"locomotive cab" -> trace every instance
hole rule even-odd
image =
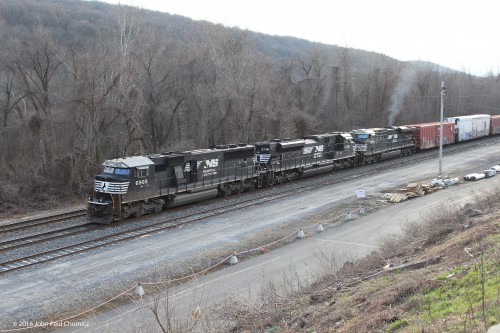
[[[355,151],[358,152],[365,152],[367,151],[369,146],[370,146],[370,150],[373,151],[373,146],[375,143],[375,131],[374,131],[370,129],[361,129],[359,130],[355,130],[350,133],[355,144]]]
[[[357,144],[366,144],[371,143],[372,139],[373,141],[375,137],[375,131],[374,131],[370,129],[358,129],[360,130],[355,130],[351,132],[351,137],[352,135],[353,141]]]
[[[110,223],[114,220],[123,218],[121,206],[125,203],[139,200],[147,194],[151,181],[150,167],[155,164],[149,158],[143,157],[130,157],[120,159],[108,160],[104,162],[102,172],[95,177],[93,194],[88,197],[88,212],[93,222],[104,223]]]
[[[256,165],[261,169],[259,170],[268,170],[270,169],[270,165],[271,155],[275,156],[276,154],[275,146],[276,144],[272,142],[260,142],[255,145],[255,161]]]
[[[412,154],[415,150],[415,143],[412,138],[415,128],[404,126],[394,126],[390,127],[382,128],[360,129],[350,132],[356,145],[357,161],[370,162],[375,162],[379,160],[383,154],[391,152],[398,152],[403,155]]]

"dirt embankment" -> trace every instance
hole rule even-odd
[[[240,304],[236,301],[220,310],[226,317],[233,318],[235,324],[232,331],[243,332],[416,332],[486,332],[489,327],[500,322],[500,225],[498,193],[491,193],[459,210],[443,208],[440,213],[422,223],[407,224],[399,235],[388,236],[380,240],[380,250],[356,262],[350,262],[339,268],[335,266],[336,258],[331,258],[324,265],[324,276],[311,286],[290,293],[284,292],[277,286],[270,286],[263,291],[259,302],[252,305]]]

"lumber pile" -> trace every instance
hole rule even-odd
[[[430,185],[418,183],[409,183],[405,188],[396,190],[396,193],[387,193],[382,197],[392,203],[398,203],[416,197],[425,195],[434,192],[435,188]]]

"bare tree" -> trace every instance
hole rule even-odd
[[[15,69],[10,67],[9,67],[3,75],[1,75],[2,96],[0,100],[1,109],[3,114],[3,124],[2,126],[4,129],[8,127],[8,121],[13,111],[17,111],[18,121],[22,122],[25,116],[22,110],[26,109],[21,106],[21,105],[24,98],[28,96],[28,92],[16,92],[15,83]]]
[[[95,44],[94,49],[86,53],[73,52],[72,65],[74,72],[74,96],[72,101],[74,106],[73,121],[75,128],[75,151],[78,161],[77,166],[83,182],[93,175],[103,159],[109,155],[109,143],[114,143],[110,138],[111,127],[117,116],[111,112],[110,97],[117,88],[121,73],[112,73],[110,66],[112,61],[107,52]]]
[[[208,30],[204,38],[204,48],[198,48],[198,63],[201,73],[200,79],[195,88],[194,103],[198,110],[200,117],[208,127],[203,133],[208,136],[208,144],[213,145],[226,142],[238,136],[241,140],[246,140],[244,132],[249,133],[248,123],[243,123],[240,119],[252,119],[257,105],[255,98],[258,87],[257,83],[259,79],[255,72],[258,61],[252,58],[251,46],[248,33],[234,29],[216,26]]]
[[[437,121],[439,118],[439,110],[434,108],[438,107],[439,102],[438,95],[439,74],[431,67],[425,66],[421,66],[415,73],[412,88],[408,98],[408,103],[405,104],[405,111],[404,123],[416,123],[433,121]]]
[[[323,98],[323,94],[325,90],[325,85],[328,69],[325,62],[325,55],[321,50],[315,49],[309,55],[307,59],[298,58],[297,76],[298,106],[300,110],[306,110],[306,113],[313,115],[319,111]]]
[[[118,35],[119,51],[122,57],[126,58],[133,53],[137,46],[141,44],[140,36],[144,20],[144,12],[140,9],[126,5],[120,4],[117,6],[116,17],[118,25]]]
[[[62,62],[56,56],[56,46],[51,39],[46,29],[38,26],[31,29],[28,36],[22,40],[18,39],[14,41],[14,50],[15,54],[14,63],[18,76],[23,87],[23,94],[25,94],[30,102],[30,107],[34,111],[30,121],[30,129],[34,136],[34,140],[39,147],[38,149],[41,159],[42,174],[47,175],[53,169],[55,160],[54,145],[54,138],[52,124],[52,109],[53,105],[51,97],[51,83]]]
[[[379,58],[372,64],[369,79],[371,90],[370,108],[367,110],[368,121],[373,124],[371,127],[392,125],[395,119],[399,113],[402,105],[402,101],[408,92],[411,82],[405,77],[400,77],[401,70],[399,66],[392,64],[387,58]],[[398,80],[401,84],[397,86]]]
[[[342,69],[342,74],[341,78],[343,87],[343,96],[344,108],[346,111],[351,109],[352,95],[352,86],[353,64],[353,57],[352,53],[348,47],[346,47],[341,50],[340,66]]]
[[[149,143],[151,152],[157,152],[162,148],[177,141],[181,141],[183,136],[181,114],[183,110],[183,105],[188,97],[190,89],[190,84],[187,73],[192,69],[185,65],[190,63],[190,59],[183,53],[171,39],[163,37],[158,31],[148,28],[143,37],[144,44],[141,51],[135,55],[140,65],[140,85],[143,96],[142,114],[145,119],[145,132],[144,139]],[[185,75],[181,75],[181,71],[186,71]]]

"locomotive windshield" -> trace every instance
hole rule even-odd
[[[350,134],[352,134],[354,142],[359,143],[365,143],[370,137],[370,133],[357,133],[353,132]]]
[[[120,168],[108,167],[104,167],[103,173],[106,174],[117,175],[127,177],[131,176],[130,175],[130,169],[126,168]]]
[[[269,154],[270,152],[270,145],[268,144],[266,145],[256,145],[255,149],[257,154]]]

